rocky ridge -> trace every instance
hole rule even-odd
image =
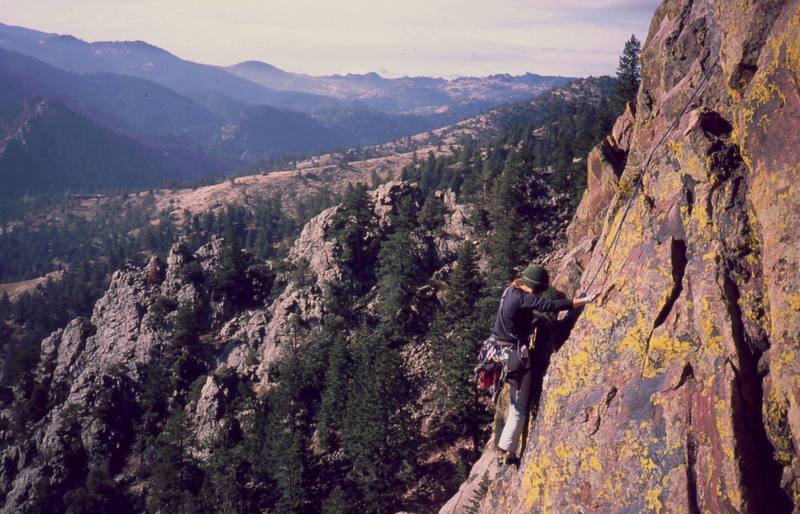
[[[27,512],[46,501],[41,491],[67,484],[77,476],[76,466],[88,459],[88,465],[107,463],[119,482],[134,488],[147,486],[136,480],[141,464],[133,449],[136,439],[135,416],[118,416],[123,411],[135,413],[141,401],[148,368],[167,352],[182,308],[206,314],[208,322],[196,351],[212,355],[211,371],[199,378],[197,396],[185,405],[197,441],[201,443],[197,457],[209,457],[202,443],[210,443],[221,426],[220,419],[231,398],[224,378],[233,372],[260,393],[270,387],[270,367],[288,347],[294,347],[298,325],[310,331],[322,317],[323,294],[320,284],[340,276],[335,260],[336,244],[330,237],[333,220],[339,208],[334,206],[310,221],[290,249],[289,262],[307,264],[309,281],[301,284],[290,279],[291,270],[277,279],[287,285],[272,300],[260,299],[254,306],[231,314],[228,302],[207,287],[220,268],[224,241],[218,237],[191,255],[184,243],[174,244],[165,263],[155,257],[144,267],[127,266],[114,273],[106,294],[96,303],[91,318],[77,318],[42,341],[41,360],[29,381],[2,393],[0,419],[21,421],[15,411],[21,405],[38,405],[38,412],[29,414],[20,422],[29,429],[23,436],[11,423],[0,424],[0,463],[0,498],[4,499],[0,512]],[[447,232],[439,238],[437,248],[443,260],[453,260],[457,242],[472,237],[464,206],[455,203],[454,195],[443,195]],[[388,220],[401,198],[409,195],[421,202],[419,188],[413,184],[391,181],[371,193],[380,232],[388,228]]]

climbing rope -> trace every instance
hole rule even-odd
[[[719,54],[703,76],[700,82],[690,96],[686,103],[655,145],[651,149],[645,161],[644,165],[625,208],[611,243],[596,269],[592,278],[580,296],[586,295],[591,289],[598,274],[613,251],[621,233],[621,229],[637,195],[649,166],[656,150],[661,146],[670,134],[677,126],[691,104],[697,96],[711,75],[719,60]]]

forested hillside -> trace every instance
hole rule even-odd
[[[432,510],[449,497],[468,472],[489,432],[490,415],[484,402],[473,397],[470,378],[476,346],[485,335],[499,288],[532,259],[541,259],[559,245],[586,182],[585,152],[605,135],[615,117],[605,92],[595,103],[571,97],[555,98],[537,114],[535,125],[514,125],[486,144],[464,139],[448,153],[421,155],[398,173],[404,181],[351,186],[340,196],[322,192],[302,209],[287,212],[279,197],[179,219],[164,214],[155,225],[143,212],[110,211],[97,219],[3,230],[3,260],[6,278],[48,271],[56,254],[70,262],[65,277],[17,300],[0,302],[5,343],[0,435],[7,444],[0,484],[6,512],[33,511],[41,505],[72,512],[165,510],[215,512],[287,511],[310,512]]]

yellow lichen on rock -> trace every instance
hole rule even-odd
[[[592,446],[587,446],[583,451],[581,455],[581,468],[588,469],[597,472],[601,471],[602,467],[598,458],[598,453],[596,448]]]
[[[627,428],[624,433],[624,437],[618,449],[618,453],[621,458],[638,463],[637,473],[633,482],[627,483],[627,495],[635,497],[637,490],[644,494],[644,507],[653,512],[659,512],[662,506],[660,499],[662,492],[661,482],[662,470],[656,461],[657,457],[651,454],[650,447],[658,445],[658,440],[652,433],[651,428],[647,422],[642,421],[637,425]]]
[[[558,384],[550,390],[553,396],[547,398],[543,416],[547,420],[554,420],[557,409],[556,405],[560,398],[567,397],[584,386],[593,382],[600,369],[599,359],[592,354],[599,349],[585,338],[580,340],[578,348],[569,354],[564,366],[560,369],[561,373],[558,376]]]
[[[771,442],[775,447],[775,456],[776,460],[785,466],[791,464],[793,453],[793,443],[791,435],[788,429],[788,425],[787,421],[789,408],[788,402],[783,396],[773,392],[770,396],[765,404],[765,419]]]
[[[785,32],[786,36],[783,42],[786,53],[786,64],[788,69],[793,72],[795,80],[800,77],[800,8],[799,6],[788,25],[788,30]]]
[[[800,294],[789,294],[786,298],[786,302],[789,309],[789,312],[794,313],[800,312]]]
[[[625,335],[620,341],[618,345],[618,349],[620,353],[627,352],[632,352],[637,355],[639,359],[643,358],[647,339],[650,334],[650,327],[648,324],[649,319],[646,319],[643,313],[638,312],[635,323],[628,330]]]
[[[656,513],[660,512],[663,506],[660,500],[660,495],[662,494],[662,490],[659,486],[658,488],[653,488],[648,490],[645,495],[645,507],[651,511]]]
[[[727,416],[731,409],[725,400],[720,399],[715,402],[714,407],[717,431],[720,437],[722,449],[727,459],[732,462],[734,457],[734,442],[733,429]]]
[[[555,449],[556,463],[546,456],[540,455],[534,456],[524,472],[522,483],[525,504],[529,509],[538,504],[541,505],[541,513],[557,512],[553,509],[553,490],[566,484],[570,471],[574,466],[568,460],[571,455],[569,448],[562,442]]]
[[[708,352],[715,356],[721,356],[723,349],[723,341],[713,317],[713,313],[708,298],[702,298],[701,303],[701,308],[698,313],[698,317],[702,328],[701,332],[707,353]]]
[[[665,333],[657,335],[650,336],[649,354],[644,367],[646,377],[652,377],[661,371],[671,363],[679,362],[683,362],[692,349],[690,344],[676,337],[672,337]]]

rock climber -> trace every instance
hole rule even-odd
[[[528,411],[531,386],[531,365],[524,360],[524,356],[528,354],[527,347],[533,328],[535,313],[554,312],[579,308],[592,301],[597,297],[597,293],[570,300],[550,300],[540,297],[549,287],[549,277],[545,267],[531,263],[522,273],[504,292],[499,305],[493,331],[494,336],[500,344],[511,344],[519,350],[516,358],[523,361],[514,372],[516,376],[509,372],[510,394],[509,406],[504,427],[499,440],[498,447],[504,455],[505,464],[518,464],[518,445]]]

